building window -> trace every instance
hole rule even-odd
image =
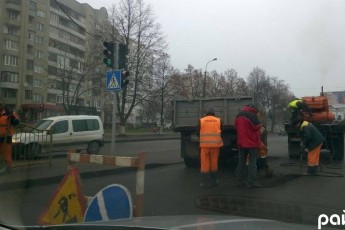
[[[57,67],[49,65],[48,66],[48,74],[51,75],[55,75],[56,77],[57,73]]]
[[[18,20],[19,20],[19,13],[18,13],[14,11],[9,11],[8,13],[9,19]]]
[[[16,56],[8,55],[4,55],[4,65],[15,66],[19,65],[18,64],[18,58]]]
[[[35,65],[34,66],[34,72],[37,73],[43,73],[44,71],[44,70],[43,66]]]
[[[59,16],[57,14],[50,12],[50,22],[53,22],[58,23],[59,21]]]
[[[100,108],[100,103],[101,105],[100,101],[94,101],[94,107],[99,108]]]
[[[34,41],[35,36],[35,32],[31,31],[29,31],[29,39],[30,41]]]
[[[38,102],[42,102],[42,96],[39,94],[33,94],[33,101]]]
[[[18,35],[19,33],[19,28],[17,27],[6,25],[4,25],[4,33],[7,34],[14,35]]]
[[[37,30],[42,31],[44,31],[44,24],[40,23],[37,22],[36,25]]]
[[[5,40],[5,48],[9,50],[18,51],[19,49],[19,43],[15,41],[9,40]]]
[[[18,79],[19,77],[18,73],[10,72],[2,72],[1,75],[1,82],[11,82],[18,83]]]
[[[33,82],[33,86],[36,87],[42,87],[42,80],[36,79],[34,79]]]
[[[32,90],[25,90],[25,99],[27,99],[32,100],[33,96]]]
[[[41,59],[45,57],[43,56],[45,56],[43,51],[36,50],[35,53],[35,57],[37,58],[41,58]]]
[[[63,96],[61,95],[57,95],[56,98],[56,103],[62,103],[63,101]]]
[[[29,75],[26,75],[26,83],[31,86],[33,85],[33,76]]]
[[[3,90],[3,94],[4,98],[16,98],[17,96],[17,90],[13,89],[10,89],[6,88],[4,89]]]
[[[33,70],[34,68],[34,60],[29,60],[28,58],[27,63],[27,69],[29,70]]]
[[[57,62],[57,54],[49,52],[48,56],[48,60],[55,62]]]
[[[57,102],[56,101],[56,95],[54,94],[48,94],[47,97],[47,101],[53,103]]]
[[[35,38],[35,43],[38,44],[42,45],[43,44],[43,40],[45,40],[41,37],[37,36]]]
[[[41,10],[37,10],[37,16],[43,18],[45,18],[45,12]]]
[[[36,3],[32,1],[30,1],[29,9],[33,11],[36,11]]]

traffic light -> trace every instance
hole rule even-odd
[[[104,56],[103,62],[106,66],[111,68],[114,69],[114,47],[115,47],[113,42],[106,42],[106,40],[103,44],[103,45],[105,48],[103,52]]]
[[[118,59],[118,69],[126,69],[126,61],[127,49],[127,45],[119,43],[121,44],[119,44]]]
[[[129,71],[127,71],[123,70],[122,72],[121,70],[121,88],[122,88],[128,85],[129,81],[128,76],[129,78]]]

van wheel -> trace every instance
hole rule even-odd
[[[33,159],[38,158],[41,153],[42,150],[40,144],[36,143],[33,143],[28,145],[27,144],[24,155],[29,159]]]
[[[98,154],[100,149],[100,143],[96,141],[93,141],[89,143],[87,149],[87,153],[90,154]]]

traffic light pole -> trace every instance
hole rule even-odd
[[[117,99],[117,92],[114,92],[113,106],[112,117],[112,130],[111,147],[111,155],[115,155],[115,145],[116,127],[116,123],[117,115],[116,117]],[[114,69],[117,69],[118,65],[118,45],[117,43],[114,43],[114,51],[115,49],[114,56]]]

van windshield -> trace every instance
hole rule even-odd
[[[47,129],[49,125],[54,121],[52,120],[42,120],[38,122],[33,126],[37,129],[38,129],[42,130]]]

